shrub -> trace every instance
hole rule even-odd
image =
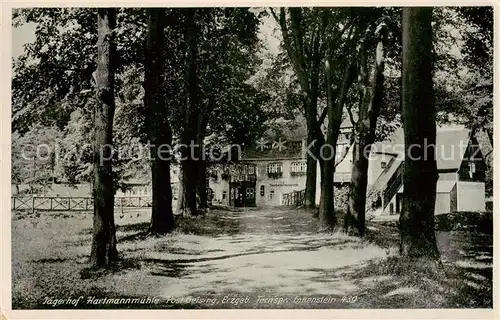
[[[347,209],[348,202],[349,186],[343,186],[339,187],[337,185],[334,189],[334,200],[335,210],[339,210],[346,211]]]

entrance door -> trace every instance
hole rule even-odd
[[[243,207],[244,203],[244,195],[242,190],[243,188],[239,185],[233,185],[231,192],[233,196],[233,205],[236,207]]]
[[[245,206],[249,207],[253,207],[256,205],[255,194],[255,184],[252,186],[248,184],[247,184],[246,188],[245,197]]]
[[[256,203],[255,190],[255,182],[249,181],[242,181],[238,182],[232,182],[231,185],[232,202],[235,207],[255,207]]]

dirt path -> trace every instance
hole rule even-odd
[[[336,305],[344,296],[348,296],[360,289],[356,284],[346,281],[344,275],[345,269],[360,268],[369,261],[388,257],[387,252],[373,245],[363,244],[358,240],[341,235],[318,234],[315,219],[303,212],[280,208],[275,209],[257,210],[247,209],[241,212],[226,212],[218,216],[219,222],[214,225],[223,225],[227,233],[213,237],[208,237],[201,235],[178,235],[168,247],[158,251],[138,250],[129,256],[142,261],[141,274],[146,269],[156,277],[163,276],[161,280],[165,283],[157,293],[158,296],[177,301],[199,301],[207,298],[216,299],[202,304],[206,306],[221,307],[239,306],[244,307],[255,307],[263,304],[289,308],[291,304],[308,305],[312,303],[302,303],[303,298],[314,296],[324,296],[332,301],[325,305]],[[223,302],[225,296],[230,297],[229,301]],[[131,279],[140,274],[130,274]]]

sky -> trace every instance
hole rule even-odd
[[[35,23],[29,23],[23,25],[19,27],[12,28],[12,55],[15,59],[24,52],[23,45],[27,43],[33,42],[35,39]]]
[[[35,33],[36,23],[28,23],[18,27],[13,27],[12,32],[12,56],[15,58],[19,57],[24,51],[24,44],[32,42],[35,40]],[[278,37],[278,32],[275,31],[277,25],[273,19],[270,16],[263,18],[264,20],[260,27],[260,31],[259,36],[266,44],[266,49],[269,53],[273,54],[277,54],[279,51],[279,45],[280,41]]]

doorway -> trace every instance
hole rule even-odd
[[[236,207],[256,207],[255,186],[255,181],[240,181],[238,182],[232,182],[230,185],[230,189],[231,195],[232,205]]]

